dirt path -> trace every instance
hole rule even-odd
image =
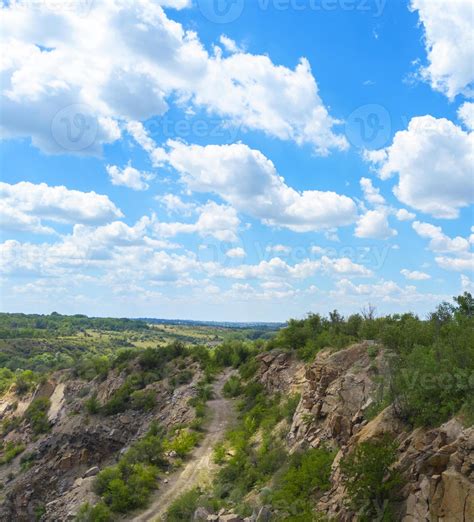
[[[213,449],[215,445],[223,436],[228,426],[234,418],[235,412],[231,401],[223,398],[222,391],[223,386],[230,374],[224,372],[214,384],[214,399],[207,403],[212,416],[205,437],[182,468],[167,477],[169,482],[167,484],[161,483],[160,488],[153,497],[151,505],[147,511],[131,519],[134,522],[148,522],[162,520],[171,503],[183,493],[195,487],[208,483],[216,466],[213,462]]]

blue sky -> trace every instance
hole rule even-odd
[[[469,0],[446,2],[419,0],[386,2],[382,0],[230,0],[90,1],[77,2],[8,2],[3,5],[1,36],[6,58],[2,67],[1,178],[1,309],[5,311],[82,313],[100,315],[251,321],[276,321],[337,308],[347,315],[373,303],[381,314],[410,310],[423,315],[442,300],[473,289],[473,73],[472,4]]]

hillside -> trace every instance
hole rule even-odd
[[[242,338],[242,331],[227,332],[227,339],[209,325],[192,328],[183,337],[181,325],[152,326],[146,322],[109,321],[58,316],[2,316],[0,412],[2,431],[0,520],[45,521],[185,520],[250,521],[276,520],[297,521],[327,520],[344,521],[469,521],[474,519],[474,411],[473,395],[474,357],[474,306],[469,293],[441,305],[424,321],[411,314],[377,317],[374,312],[344,318],[334,310],[327,318],[314,313],[302,320],[292,320],[269,339]]]

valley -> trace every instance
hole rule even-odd
[[[1,331],[0,412],[2,439],[0,454],[0,520],[101,522],[116,521],[221,521],[226,522],[400,520],[468,521],[474,519],[474,418],[472,378],[474,370],[472,297],[467,293],[450,303],[443,303],[425,320],[410,314],[385,316],[355,314],[344,319],[336,310],[325,317],[314,313],[269,332],[266,328],[147,323],[139,320],[93,319],[82,316],[23,316],[8,313],[0,316]]]

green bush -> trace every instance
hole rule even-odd
[[[86,412],[92,415],[98,414],[100,410],[100,404],[97,398],[97,394],[94,393],[93,395],[84,402],[84,405]]]
[[[156,393],[150,390],[139,390],[141,391],[136,391],[131,394],[131,408],[135,410],[139,410],[148,412],[154,409],[157,403],[156,400]]]
[[[359,514],[359,521],[364,522],[369,522],[381,516],[378,520],[393,521],[392,505],[402,485],[401,474],[393,468],[397,458],[397,443],[387,436],[380,440],[361,442],[353,452],[345,456],[341,461],[341,469],[350,507]]]
[[[232,398],[236,397],[240,395],[242,391],[242,387],[240,378],[236,376],[231,376],[225,383],[223,388],[223,392],[224,396],[228,398]]]
[[[2,454],[0,458],[0,465],[6,464],[10,462],[18,455],[24,451],[26,446],[24,444],[20,443],[17,444],[9,440],[1,452]]]
[[[193,489],[184,493],[172,503],[167,512],[165,518],[166,522],[180,522],[193,520],[193,516],[199,504],[200,496],[200,491],[197,489]]]
[[[27,409],[25,413],[25,417],[30,424],[33,431],[35,435],[46,433],[50,430],[50,423],[47,416],[50,406],[50,400],[46,398],[38,398],[33,400]]]
[[[174,437],[171,441],[166,441],[164,446],[167,451],[175,451],[178,457],[182,458],[191,452],[198,442],[200,436],[196,433],[184,428],[185,429],[178,430]]]
[[[226,453],[226,449],[224,444],[222,443],[218,443],[214,448],[213,455],[213,459],[214,463],[220,465],[225,461]]]
[[[109,508],[105,503],[101,502],[92,507],[89,503],[83,504],[75,518],[75,522],[112,522],[113,518],[112,513]]]
[[[330,480],[331,468],[335,453],[325,448],[316,448],[292,455],[286,469],[277,478],[275,482],[275,489],[269,495],[269,500],[274,507],[286,514],[283,520],[314,520],[313,507],[315,503],[312,497],[328,490],[331,484]]]
[[[157,482],[159,470],[165,463],[163,455],[163,431],[159,425],[152,424],[146,436],[133,444],[129,450],[121,457],[117,465],[106,468],[98,474],[94,482],[94,490],[102,499],[112,512],[125,513],[132,510],[145,507],[153,489],[157,488]]]

